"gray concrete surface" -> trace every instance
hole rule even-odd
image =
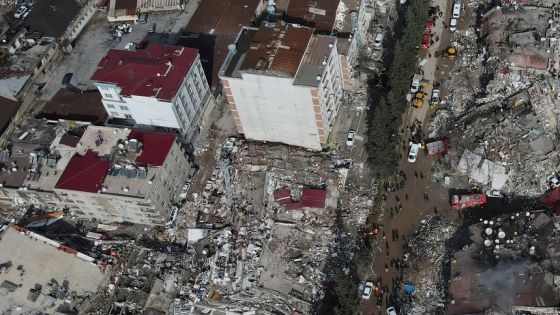
[[[150,13],[147,23],[132,24],[133,29],[131,33],[123,35],[122,40],[118,43],[113,42],[110,30],[124,23],[109,23],[103,11],[98,11],[84,30],[76,42],[72,53],[64,56],[64,58],[51,74],[45,78],[46,84],[42,91],[41,99],[49,101],[62,86],[62,79],[66,73],[73,73],[70,84],[82,90],[95,89],[95,87],[90,80],[99,62],[107,53],[111,48],[123,49],[128,42],[139,43],[145,37],[151,24],[156,23],[156,32],[163,32],[167,33],[178,32],[187,25],[194,12],[198,6],[199,1],[189,1],[184,11],[177,11]]]

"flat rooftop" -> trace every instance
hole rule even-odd
[[[318,0],[310,1],[290,0],[286,10],[285,17],[288,22],[296,23],[310,27],[315,28],[316,31],[323,33],[329,33],[334,29],[337,18],[337,10],[339,6],[340,0]]]
[[[305,52],[295,78],[294,80],[294,84],[299,85],[312,86],[317,87],[320,81],[316,78],[322,77],[326,67],[326,63],[330,55],[332,50],[336,44],[337,38],[333,36],[323,35],[313,35]]]
[[[1,234],[0,245],[0,264],[12,264],[8,271],[0,273],[0,286],[5,283],[7,287],[11,283],[17,285],[13,292],[0,288],[6,294],[0,294],[0,313],[8,312],[12,306],[21,305],[22,309],[21,313],[35,313],[40,311],[51,314],[55,313],[56,306],[63,303],[62,299],[54,298],[49,295],[52,288],[49,284],[53,278],[61,288],[65,283],[69,294],[75,291],[78,296],[96,292],[104,276],[98,267],[87,261],[80,259],[74,254],[60,250],[42,241],[20,232],[10,227]],[[28,299],[30,295],[30,290],[41,287],[37,300],[34,302]],[[44,305],[54,303],[55,307],[48,307]]]
[[[213,48],[212,61],[212,78],[210,83],[213,89],[218,85],[219,81],[218,73],[228,54],[227,45],[234,43],[241,27],[249,25],[256,19],[257,9],[262,2],[261,0],[205,0],[200,2],[197,9],[185,29],[186,32],[201,33],[210,35],[215,38],[211,44]],[[211,41],[209,38],[205,40]]]
[[[294,77],[302,60],[313,33],[313,29],[293,24],[288,24],[278,21],[274,27],[269,27],[264,24],[255,32],[250,29],[243,29],[236,45],[236,52],[224,67],[224,75],[228,76],[239,77],[239,72],[256,72],[264,74],[286,77]]]
[[[164,163],[176,139],[174,134],[96,126],[89,126],[76,146],[71,158],[67,163],[68,165],[56,183],[56,188],[60,189],[109,194],[142,198],[146,196],[151,189],[153,180]]]

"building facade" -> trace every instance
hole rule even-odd
[[[14,144],[17,155],[4,150],[2,165],[11,165],[13,169],[1,169],[0,176],[2,183],[0,190],[0,198],[16,204],[29,205],[53,209],[68,209],[73,216],[85,219],[95,219],[101,222],[118,222],[127,221],[141,224],[158,225],[167,223],[179,199],[183,187],[191,171],[191,165],[183,147],[175,134],[95,126],[89,125],[81,137],[72,136],[68,130],[58,128],[53,140],[46,137],[47,132],[34,128],[42,133],[41,139],[51,140],[51,143],[32,141],[33,135],[22,133],[21,138],[27,141]]]
[[[263,141],[278,142],[304,147],[315,150],[321,150],[325,145],[339,108],[343,95],[341,69],[336,47],[337,37],[313,34],[313,29],[295,24],[277,23],[264,25],[259,28],[244,27],[239,34],[235,45],[230,46],[230,52],[220,72],[220,79],[238,131],[250,139]]]
[[[149,45],[146,49],[137,51],[111,50],[100,62],[97,70],[92,78],[101,94],[104,106],[110,117],[133,120],[136,125],[143,125],[177,129],[183,137],[189,141],[198,130],[201,115],[211,96],[210,89],[203,70],[197,50],[192,48],[164,45]]]

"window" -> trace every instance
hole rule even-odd
[[[108,93],[104,93],[104,97],[107,98],[113,98],[112,94]]]
[[[121,104],[120,109],[124,111],[129,111],[129,108],[127,106],[123,105],[122,106]]]
[[[111,114],[113,117],[118,117],[119,115],[119,113],[117,112],[112,111]]]
[[[107,108],[113,109],[116,107],[112,104],[107,104]]]
[[[125,114],[125,118],[128,119],[132,119],[133,118],[132,115],[129,114]]]

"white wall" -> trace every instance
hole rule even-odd
[[[335,44],[331,51],[324,71],[322,75],[322,80],[319,85],[318,89],[322,115],[323,123],[325,130],[325,136],[328,136],[334,124],[340,105],[342,102],[343,92],[342,71]]]
[[[311,87],[296,86],[291,83],[293,79],[243,73],[243,79],[227,78],[229,83],[245,136],[250,139],[274,142],[279,142],[320,150],[321,148],[311,97]]]
[[[174,112],[173,107],[171,102],[164,102],[152,97],[137,96],[133,95],[129,97],[122,97],[119,95],[121,90],[118,86],[104,83],[95,83],[102,97],[102,102],[109,116],[119,118],[130,118],[135,120],[137,124],[152,125],[179,129],[180,127]],[[125,116],[130,115],[131,117]]]

